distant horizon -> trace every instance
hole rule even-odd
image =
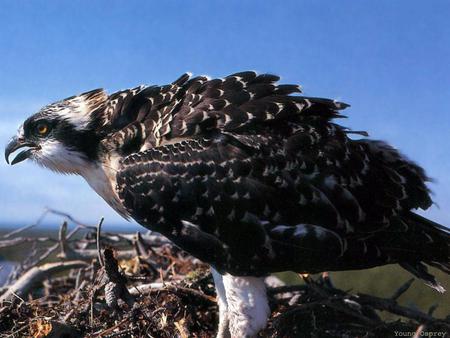
[[[141,225],[134,223],[127,223],[125,220],[124,223],[107,223],[107,220],[102,227],[103,231],[108,231],[108,229],[117,230],[122,230],[139,231],[140,229],[144,232],[149,230]],[[9,222],[0,222],[0,232],[8,232],[9,230],[13,230],[29,225],[34,223],[32,222],[26,223],[18,222],[15,226]],[[46,222],[38,225],[29,230],[34,231],[39,229],[48,230],[53,230],[57,231],[62,223],[63,219],[59,222]],[[95,226],[95,223],[87,223],[87,225]],[[68,227],[74,227],[74,225]]]

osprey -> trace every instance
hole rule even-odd
[[[351,131],[333,122],[348,105],[329,99],[301,96],[299,86],[277,84],[280,77],[248,71],[234,74],[221,79],[212,79],[202,76],[192,78],[186,73],[171,84],[162,86],[141,86],[108,95],[100,88],[48,105],[26,120],[6,148],[6,159],[19,148],[25,148],[12,160],[11,165],[28,159],[57,172],[81,175],[98,194],[120,214],[164,235],[181,248],[211,265],[217,290],[220,316],[218,336],[253,336],[266,325],[269,310],[263,277],[274,272],[289,270],[301,273],[368,268],[386,264],[397,263],[442,293],[443,288],[427,270],[426,264],[450,273],[449,230],[414,213],[414,209],[427,209],[432,203],[423,170],[386,143],[365,138],[365,133]]]

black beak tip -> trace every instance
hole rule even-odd
[[[5,159],[7,164],[10,164],[9,157],[12,152],[14,152],[15,148],[16,148],[18,143],[16,138],[13,138],[6,147],[5,150]]]
[[[36,149],[37,147],[34,143],[26,142],[17,138],[18,137],[14,137],[5,148],[5,159],[8,164],[13,165],[17,163],[21,162],[28,158],[29,158],[32,153],[33,149]],[[10,163],[9,158],[9,157],[13,152],[22,147],[32,147],[19,153]]]

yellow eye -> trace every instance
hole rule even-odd
[[[49,128],[47,124],[43,123],[39,123],[36,128],[37,131],[39,135],[43,135],[47,134],[47,133],[49,130]]]

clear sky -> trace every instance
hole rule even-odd
[[[151,1],[38,1],[0,0],[0,152],[21,121],[45,104],[84,91],[99,87],[112,91],[142,84],[165,84],[186,71],[214,76],[223,76],[233,72],[250,69],[279,74],[285,83],[301,83],[306,95],[340,99],[352,105],[346,112],[350,119],[341,122],[357,130],[367,130],[372,137],[390,142],[424,167],[435,182],[431,186],[440,208],[433,208],[427,215],[440,222],[450,225],[450,133],[450,48],[449,1],[369,0],[251,1],[238,0],[216,1],[207,0]],[[94,222],[104,215],[108,224],[123,222],[87,185],[82,178],[56,175],[28,162],[11,168],[0,160],[0,223],[19,224],[34,221],[46,205],[66,211],[87,222]]]

